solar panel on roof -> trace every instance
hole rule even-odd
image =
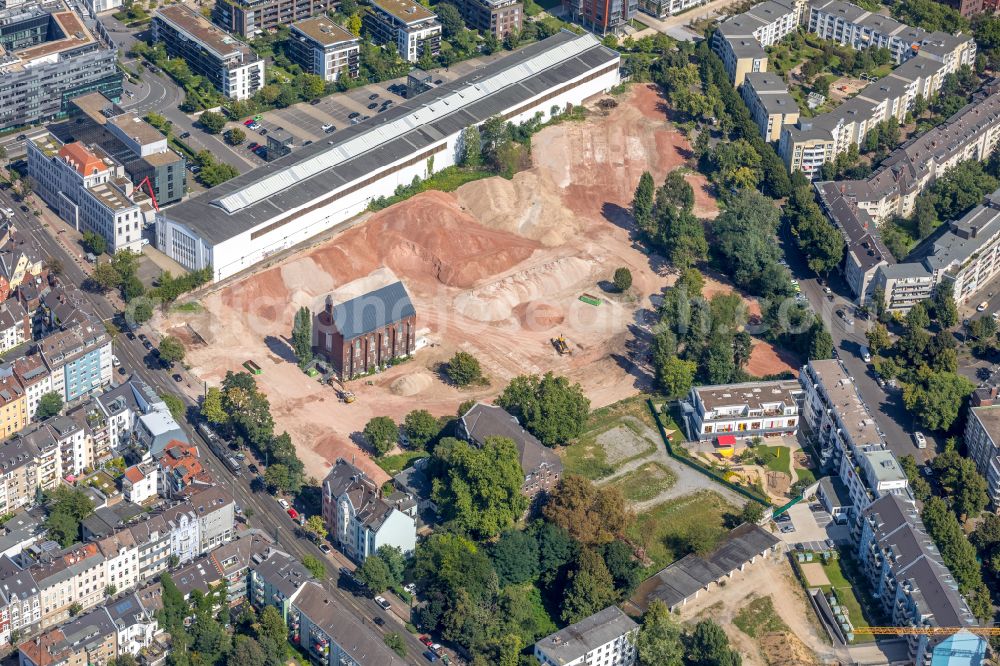
[[[433,120],[435,117],[451,113],[482,99],[537,72],[564,61],[600,44],[596,37],[588,33],[581,35],[562,45],[534,56],[529,59],[465,89],[468,99],[459,94],[454,109],[442,99],[437,100],[430,106],[418,109],[395,120],[378,126],[314,157],[278,171],[212,202],[230,214],[257,203],[298,183],[381,145]],[[453,93],[447,99],[456,98]]]

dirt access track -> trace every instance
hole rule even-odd
[[[454,414],[461,401],[493,398],[516,374],[554,371],[580,383],[596,408],[634,394],[650,379],[626,360],[638,310],[650,307],[650,298],[675,280],[663,263],[644,254],[631,240],[628,207],[642,171],[650,170],[658,182],[685,161],[690,144],[665,119],[656,90],[636,85],[607,116],[596,110],[584,122],[568,122],[542,130],[533,140],[534,166],[511,179],[491,178],[467,184],[454,193],[426,192],[382,211],[326,243],[205,296],[201,313],[176,312],[153,323],[162,332],[182,336],[189,344],[187,360],[195,374],[212,385],[250,358],[264,369],[257,381],[270,399],[278,430],[290,432],[309,475],[321,479],[337,456],[352,458],[378,481],[388,478],[358,447],[358,433],[372,416],[387,415],[399,421],[409,411],[422,407],[437,415]],[[350,382],[358,400],[350,405],[339,403],[333,390],[305,377],[296,367],[287,343],[295,310],[303,305],[318,311],[329,291],[357,291],[360,286],[376,287],[401,278],[417,308],[418,349],[415,358],[371,378]],[[459,350],[469,351],[480,360],[491,384],[471,390],[459,390],[442,382],[437,367]],[[696,214],[708,218],[718,213],[703,177],[693,173],[687,177],[696,191]],[[631,269],[634,284],[627,298],[600,290],[620,265]],[[549,341],[562,333],[568,340],[573,355],[560,358]],[[596,307],[577,300],[583,291],[603,296],[604,303]]]

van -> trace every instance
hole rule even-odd
[[[865,363],[871,363],[872,359],[869,349],[866,347],[862,346],[860,352],[861,350],[861,355]]]
[[[323,124],[321,128],[323,132],[326,132],[330,130],[333,126],[330,124]]]

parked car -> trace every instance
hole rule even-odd
[[[370,100],[374,100],[378,98],[379,96],[379,94],[377,92],[370,95],[369,95],[368,99]]]
[[[181,375],[176,373],[172,375],[172,379],[176,382],[179,383],[183,381],[183,379]]]
[[[330,554],[332,550],[329,545],[328,545],[324,543],[319,545],[319,547],[321,551],[325,554]]]
[[[928,464],[929,465],[924,465],[921,469],[922,474],[929,477],[933,475],[933,468]]]
[[[181,140],[182,139],[185,139],[190,138],[191,135],[190,132],[185,132],[180,135]]]
[[[152,350],[153,346],[151,342],[147,340],[143,342],[143,345],[146,350]]]
[[[374,102],[371,102],[367,107],[367,109],[372,110],[376,109],[378,106],[378,104]]]
[[[402,588],[407,592],[412,595],[415,594],[416,587],[414,583],[409,583]]]
[[[286,510],[286,512],[292,520],[297,521],[299,520],[299,514],[294,508],[290,507]]]
[[[268,134],[268,130],[265,128],[260,128],[258,131],[258,133],[262,136],[264,136]]]
[[[256,142],[251,142],[247,147],[248,150],[253,151],[257,149],[258,148],[260,144]]]
[[[372,620],[375,625],[380,627],[384,626],[385,622],[381,617],[375,616]]]
[[[254,124],[254,120],[251,118],[246,120],[242,123],[246,126],[249,127]]]
[[[321,100],[317,98],[310,101],[310,105],[315,105],[313,106],[320,104]]]
[[[988,301],[982,301],[977,307],[977,312],[982,312],[986,310],[989,304]]]
[[[353,112],[348,115],[349,120],[350,119],[353,119],[359,117],[361,114],[358,112]]]
[[[290,507],[289,503],[283,498],[278,498],[277,501],[282,508],[286,510]]]
[[[428,650],[423,653],[424,658],[428,661],[433,663],[439,660],[439,656],[433,652]]]
[[[426,646],[429,647],[434,643],[432,639],[428,636],[424,635],[419,637],[419,641]]]
[[[376,596],[374,600],[382,609],[387,611],[392,607],[389,603],[384,597],[380,596]]]
[[[116,367],[120,365],[120,361],[118,357],[117,356],[113,354],[112,357],[112,365]]]
[[[927,444],[926,439],[923,433],[919,431],[914,431],[913,435],[917,448],[922,449],[926,448]]]

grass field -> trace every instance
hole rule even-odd
[[[840,605],[846,607],[851,624],[855,626],[866,626],[880,624],[877,619],[870,614],[866,616],[862,609],[862,604],[855,592],[855,587],[851,584],[847,572],[851,570],[851,562],[842,557],[822,565],[823,569],[830,581],[830,585],[821,588],[825,592],[834,591]],[[874,642],[875,637],[870,635],[855,635],[854,643],[861,643]],[[874,608],[873,602],[866,600],[866,608]]]
[[[790,474],[791,470],[791,462],[790,447],[759,445],[755,450],[760,454],[764,454],[768,452],[774,453],[775,457],[771,459],[767,466],[769,470]]]
[[[651,500],[674,485],[677,479],[676,475],[672,470],[657,462],[649,462],[636,469],[623,475],[615,480],[612,485],[620,488],[627,500],[634,502],[641,502]]]
[[[742,608],[733,620],[734,624],[747,635],[753,638],[772,632],[787,631],[788,627],[776,613],[771,596],[764,596],[755,598]]]
[[[427,456],[427,452],[422,450],[408,450],[399,454],[383,456],[374,460],[378,465],[391,476],[394,476],[410,466],[411,466],[414,460]]]
[[[625,417],[633,417],[655,431],[656,427],[646,404],[646,397],[641,395],[624,400],[594,411],[588,419],[587,427],[578,439],[564,450],[562,454],[565,470],[595,480],[604,478],[612,474],[624,463],[650,454],[654,451],[657,444],[644,438],[640,428],[632,421]],[[608,461],[607,451],[596,442],[600,435],[618,426],[626,427],[638,436],[644,444],[643,448],[613,463]]]
[[[653,562],[651,571],[656,571],[690,552],[689,537],[696,533],[708,535],[710,541],[716,543],[725,535],[724,518],[727,514],[737,513],[738,509],[727,502],[718,494],[706,489],[661,504],[637,517],[627,530],[628,537],[634,542],[642,545]]]

